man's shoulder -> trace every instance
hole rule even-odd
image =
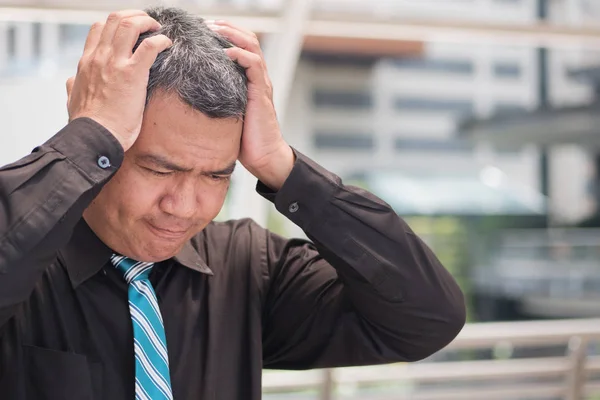
[[[200,257],[214,273],[220,276],[239,276],[241,270],[251,271],[255,270],[259,273],[265,259],[267,231],[250,218],[236,220],[214,221],[207,225],[204,230],[200,232],[191,239],[191,245],[195,257]]]
[[[236,237],[242,235],[249,235],[261,233],[263,234],[267,231],[251,218],[244,218],[240,219],[236,219],[213,221],[208,224],[203,231],[202,231],[195,237],[206,237],[219,236],[220,238],[232,236]]]
[[[209,249],[219,249],[230,250],[234,248],[239,250],[244,247],[255,246],[264,243],[268,231],[250,218],[245,218],[241,219],[235,219],[219,221],[213,221],[191,239],[193,244],[197,248],[206,246]]]

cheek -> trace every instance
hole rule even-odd
[[[229,185],[223,185],[220,187],[210,189],[205,192],[203,198],[200,203],[203,216],[204,219],[208,219],[212,220],[218,215],[222,208],[225,201],[228,190]]]
[[[116,175],[114,179],[117,187],[115,188],[120,194],[119,208],[120,218],[131,219],[135,219],[151,212],[157,203],[162,189],[161,185],[151,182],[133,171],[128,171],[120,176]]]

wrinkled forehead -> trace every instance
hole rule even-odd
[[[155,139],[167,142],[174,140],[182,140],[193,146],[226,145],[230,143],[240,143],[243,124],[242,120],[234,117],[224,118],[212,118],[204,114],[179,100],[176,96],[159,94],[150,101],[145,110],[143,122],[143,133],[153,135]]]
[[[145,111],[141,131],[138,139],[132,149],[132,155],[162,159],[188,169],[223,169],[232,164],[237,158],[239,154],[243,121],[237,118],[211,118],[174,99],[165,96],[156,98],[148,104]]]

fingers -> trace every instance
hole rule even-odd
[[[249,30],[236,26],[230,22],[225,20],[218,20],[216,21],[208,20],[204,22],[209,27],[213,26],[220,27],[227,27],[231,29],[239,31],[243,33],[248,36],[252,37],[257,38],[256,34],[253,32]]]
[[[149,31],[155,31],[160,29],[160,25],[156,20],[146,15],[144,16],[135,16],[123,19],[120,22],[114,37],[113,44],[113,50],[116,55],[120,57],[131,57],[132,50],[141,33]]]
[[[226,38],[237,47],[244,49],[256,54],[262,55],[262,51],[257,36],[250,32],[224,25],[213,25],[207,24],[208,27]]]
[[[160,24],[141,10],[126,10],[110,14],[105,24],[100,22],[93,25],[86,41],[84,55],[90,55],[95,52],[102,59],[108,60],[107,55],[111,53],[119,58],[130,60],[136,64],[140,64],[149,69],[159,53],[172,45],[172,41],[163,35],[158,35],[144,40],[132,57],[132,50],[140,35],[145,32],[160,29]]]
[[[172,41],[164,35],[156,35],[143,40],[131,58],[132,63],[139,65],[145,68],[145,70],[149,70],[159,53],[167,49],[172,45]]]
[[[66,83],[67,99],[66,103],[67,109],[68,112],[70,110],[69,105],[71,97],[71,95],[73,87],[75,81],[75,77],[71,77],[67,79]],[[69,122],[71,121],[70,114],[69,112]]]
[[[142,16],[147,16],[146,12],[139,10],[123,10],[125,11],[114,12],[109,15],[105,24],[97,47],[100,48],[104,48],[107,52],[113,45],[113,40],[116,33],[119,27],[123,20],[131,17]]]
[[[75,77],[74,76],[67,79],[66,84],[67,97],[69,98],[71,94],[73,86],[75,81]]]
[[[263,58],[259,55],[238,47],[234,47],[225,50],[227,55],[234,61],[246,69],[246,74],[250,82],[256,84],[270,86],[270,82],[267,75],[266,66]]]
[[[88,55],[94,52],[97,47],[105,25],[105,23],[101,22],[95,22],[91,27],[85,42],[83,54]]]
[[[225,50],[228,56],[234,61],[246,69],[246,74],[248,78],[249,82],[259,85],[270,90],[271,84],[267,72],[267,70],[258,38],[253,32],[237,27],[227,21],[205,21],[208,27],[231,41],[236,47],[230,48]]]

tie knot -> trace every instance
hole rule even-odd
[[[139,262],[135,260],[125,257],[114,254],[111,257],[111,261],[114,266],[122,273],[125,280],[128,284],[134,281],[148,279],[148,277],[154,264],[149,262]]]

